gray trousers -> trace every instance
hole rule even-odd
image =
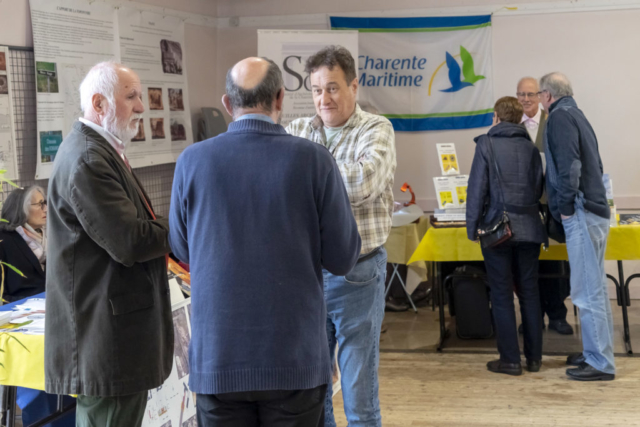
[[[148,392],[144,391],[136,394],[123,396],[103,397],[80,395],[77,397],[76,420],[76,427],[139,427],[141,426],[147,403]]]

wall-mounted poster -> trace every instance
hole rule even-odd
[[[30,0],[35,60],[38,145],[36,180],[49,178],[57,151],[63,139],[69,132],[73,123],[82,115],[80,104],[79,86],[89,69],[98,62],[119,59],[119,48],[115,8],[103,2],[91,2],[79,0]]]
[[[14,128],[11,79],[9,61],[10,61],[8,48],[4,46],[0,46],[0,170],[5,170],[4,178],[11,179],[18,179],[15,129]]]
[[[184,36],[184,24],[182,19],[121,6],[118,12],[121,57],[123,63],[139,74],[143,88],[145,109],[141,125],[142,129],[127,150],[127,155],[132,167],[138,167],[175,162],[180,153],[189,145],[193,143],[193,136],[187,86],[187,75]]]

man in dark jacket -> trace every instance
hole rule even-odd
[[[486,367],[493,372],[519,376],[522,372],[513,298],[514,287],[519,299],[524,331],[524,351],[527,369],[532,372],[540,370],[542,355],[542,324],[538,285],[538,261],[541,243],[546,242],[546,235],[539,212],[538,203],[543,191],[543,178],[541,158],[526,129],[520,123],[523,110],[515,97],[503,97],[495,103],[494,125],[487,134],[476,138],[476,150],[468,183],[466,220],[468,239],[477,241],[481,230],[486,230],[497,224],[506,209],[514,237],[495,247],[482,249],[491,291],[491,299],[500,359],[489,362]]]
[[[279,123],[285,91],[280,70],[272,61],[259,58],[246,58],[228,71],[223,105],[234,119],[226,133],[187,148],[178,160],[173,184],[170,220],[172,249],[179,259],[190,264],[192,279],[192,338],[190,346],[190,389],[197,393],[198,426],[202,427],[255,425],[297,427],[323,426],[325,393],[331,378],[331,364],[327,340],[322,268],[342,276],[352,269],[359,257],[361,242],[338,166],[326,148],[302,138],[288,135]]]
[[[124,153],[125,147],[137,131],[140,114],[144,111],[140,80],[133,71],[119,64],[105,62],[93,67],[82,82],[80,93],[84,117],[79,119],[64,140],[56,157],[49,185],[48,246],[45,345],[46,392],[58,394],[78,394],[76,417],[78,426],[140,426],[144,414],[148,390],[160,386],[171,372],[173,349],[173,328],[165,256],[169,252],[167,219],[156,219],[149,198],[130,168]]]
[[[613,321],[607,290],[604,266],[604,256],[609,229],[610,211],[602,178],[603,169],[595,133],[582,111],[577,106],[569,80],[562,73],[550,73],[540,79],[540,97],[542,105],[549,113],[545,138],[547,171],[546,176],[550,212],[557,221],[561,221],[565,231],[571,274],[571,300],[580,310],[583,347],[583,353],[568,357],[567,364],[579,366],[566,372],[570,378],[586,381],[599,380],[611,380],[615,378],[615,365],[613,351]]]

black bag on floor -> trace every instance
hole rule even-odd
[[[492,337],[494,332],[486,274],[480,269],[469,266],[463,266],[456,269],[454,273],[446,278],[446,284],[449,288],[450,302],[450,313],[456,317],[456,335],[462,339],[484,339]]]

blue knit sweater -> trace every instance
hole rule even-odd
[[[288,135],[281,126],[257,120],[242,120],[230,124],[228,132],[187,148],[178,159],[173,184],[170,217],[170,244],[175,255],[191,266],[192,306],[192,338],[189,351],[191,391],[203,394],[264,390],[293,390],[313,388],[331,381],[331,371],[326,332],[326,312],[323,295],[322,267],[337,275],[345,275],[356,264],[361,244],[344,185],[335,161],[324,147],[304,139]]]

